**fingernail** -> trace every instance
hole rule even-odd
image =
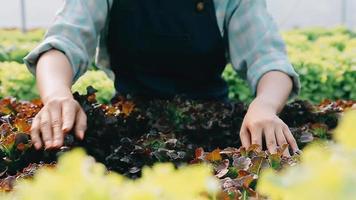
[[[41,148],[41,144],[39,143],[35,143],[34,145],[37,150],[39,150]]]
[[[47,141],[45,144],[47,149],[50,148],[51,148],[52,144],[50,141]]]
[[[80,131],[79,134],[81,140],[85,139],[84,138],[84,131]]]
[[[61,147],[61,141],[60,140],[56,140],[54,145],[59,147],[60,145]]]

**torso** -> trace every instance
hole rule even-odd
[[[168,98],[178,95],[183,95],[189,98],[200,99],[221,99],[227,97],[227,85],[220,76],[226,64],[225,49],[225,41],[221,34],[216,18],[213,0],[114,0],[110,16],[108,47],[112,68],[116,75],[115,87],[120,93],[126,93],[164,98]]]

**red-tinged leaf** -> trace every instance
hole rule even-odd
[[[14,108],[14,112],[16,112],[16,118],[27,119],[25,120],[32,118],[40,111],[41,107],[27,102],[23,103],[18,103]]]
[[[8,115],[14,112],[12,111],[14,110],[11,103],[11,99],[7,98],[0,100],[0,114],[4,115]]]
[[[325,101],[318,105],[319,112],[323,113],[334,112],[343,112],[346,110],[351,108],[355,106],[356,102],[355,100],[338,100],[335,102],[333,102],[329,100],[325,100]]]
[[[31,125],[24,119],[16,118],[14,122],[14,126],[16,127],[18,132],[25,133],[29,133],[31,128]]]
[[[42,103],[41,99],[35,99],[31,101],[32,104],[38,107],[43,107],[43,101]]]
[[[258,177],[255,175],[248,175],[243,178],[243,188],[247,191],[249,195],[248,196],[252,197],[256,197],[257,195],[256,191],[255,191],[250,187],[251,183],[255,180],[257,180]]]
[[[122,106],[122,112],[125,116],[129,116],[131,114],[135,107],[135,104],[132,102],[127,101],[123,103]]]
[[[217,149],[212,152],[207,154],[205,158],[207,161],[216,162],[216,161],[220,161],[222,160],[222,156],[220,154],[221,150],[219,149]]]
[[[260,149],[262,149],[260,145],[254,144],[253,144],[248,148],[247,152],[253,152],[260,151]]]
[[[251,175],[251,173],[245,170],[239,170],[238,173],[238,178],[243,178],[247,176]]]
[[[108,106],[106,110],[106,114],[108,115],[112,115],[112,116],[117,114],[118,110],[117,108],[110,106]]]
[[[204,149],[202,148],[197,148],[195,151],[195,159],[200,159],[201,161],[204,157]]]
[[[254,174],[249,174],[245,176],[244,177],[243,185],[245,189],[246,189],[250,188],[250,184],[255,180],[257,180],[258,176]]]
[[[2,146],[3,146],[7,149],[11,149],[12,147],[15,143],[15,139],[16,135],[14,134],[12,134],[8,136],[3,140],[1,142]]]
[[[333,102],[329,99],[326,99],[320,103],[319,106],[320,107],[324,107],[331,104]]]
[[[227,159],[224,160],[216,167],[215,172],[216,170],[216,175],[214,175],[218,178],[221,178],[228,174],[229,170],[228,168],[229,168],[230,161]]]
[[[250,168],[247,170],[251,173],[256,174],[258,175],[260,172],[262,165],[262,164],[265,159],[265,157],[254,157],[254,159],[253,157],[251,161],[252,163],[252,164]]]
[[[200,163],[204,161],[204,155],[205,153],[203,148],[199,148],[195,149],[195,157],[192,161],[188,162],[191,164],[196,164]]]
[[[248,157],[243,156],[241,157],[234,155],[233,158],[233,165],[236,169],[241,170],[248,170],[251,164],[251,159]]]
[[[356,101],[354,100],[337,100],[336,103],[337,106],[342,108],[344,110],[350,108],[352,108],[356,103]]]
[[[0,126],[0,135],[4,137],[5,137],[10,134],[12,133],[12,129],[10,124],[6,123],[5,123],[1,125]]]

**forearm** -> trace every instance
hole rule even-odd
[[[70,63],[66,56],[61,52],[57,50],[50,50],[42,55],[39,60],[37,66],[36,72],[37,82],[37,86],[42,100],[45,104],[52,96],[61,97],[67,97],[72,95],[71,88],[73,73]]]
[[[257,91],[257,95],[256,99],[263,102],[267,106],[269,106],[269,108],[273,109],[274,112],[279,113],[283,108],[288,99],[293,87],[293,83],[291,78],[286,74],[282,72],[276,71],[273,71],[266,73],[261,79],[258,84]]]

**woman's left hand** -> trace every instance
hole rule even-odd
[[[262,139],[264,135],[267,147],[270,153],[273,154],[277,152],[277,146],[281,147],[285,144],[289,144],[289,147],[295,152],[299,151],[296,141],[288,127],[277,115],[277,109],[274,108],[261,98],[256,98],[250,105],[247,113],[243,121],[242,126],[240,132],[240,136],[243,147],[247,148],[253,144],[258,144],[262,149]],[[285,156],[291,156],[287,148],[284,153]]]

